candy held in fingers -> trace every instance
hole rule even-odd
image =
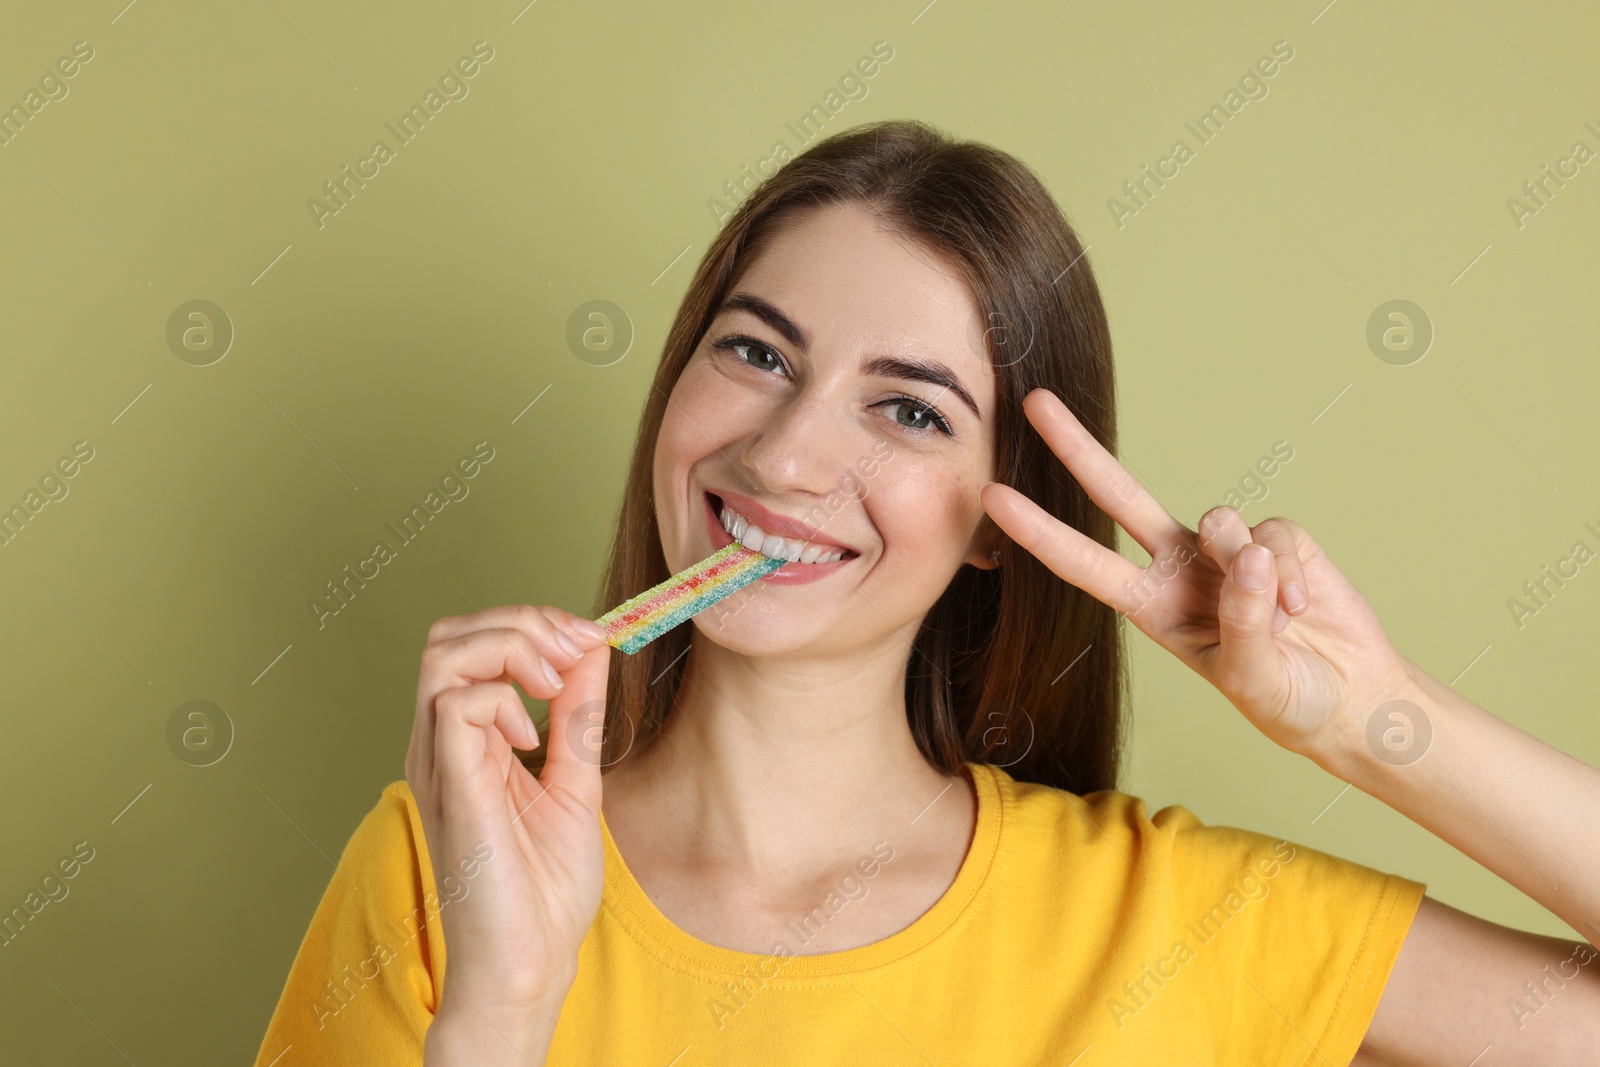
[[[609,611],[596,620],[606,631],[606,643],[630,655],[694,615],[782,566],[786,561],[751,550],[739,541],[734,542]]]

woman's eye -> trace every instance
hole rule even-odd
[[[908,429],[919,431],[935,429],[947,436],[953,436],[948,423],[940,413],[930,406],[916,401],[902,398],[885,402],[884,406],[898,409],[899,413],[895,417],[896,423]]]
[[[872,406],[894,408],[897,412],[892,417],[897,425],[912,432],[922,434],[935,431],[947,437],[955,436],[950,424],[940,412],[932,406],[908,397],[898,397]],[[733,357],[759,370],[785,372],[785,367],[781,357],[771,346],[745,335],[731,335],[712,343],[711,348],[731,352]]]
[[[774,352],[761,346],[745,345],[739,347],[755,354],[756,359],[752,360],[746,357],[746,361],[761,369],[769,370],[781,367],[781,363]]]
[[[769,370],[782,369],[783,364],[775,351],[765,345],[750,338],[735,336],[715,343],[714,347],[725,349],[733,352],[737,358],[760,370]],[[755,358],[748,358],[747,353],[753,354]]]

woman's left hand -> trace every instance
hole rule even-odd
[[[1250,527],[1232,506],[1216,506],[1201,516],[1199,535],[1174,519],[1048,389],[1035,389],[1023,402],[1030,422],[1089,495],[1151,555],[1151,564],[1143,568],[1047,513],[1025,495],[999,482],[990,482],[979,492],[983,507],[1004,532],[1063,579],[1130,618],[1138,628],[1215,686],[1260,730],[1279,745],[1320,762],[1365,732],[1367,718],[1378,706],[1411,690],[1411,663],[1390,644],[1371,607],[1297,522],[1272,517]],[[1260,584],[1259,592],[1241,582]]]

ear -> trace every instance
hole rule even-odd
[[[998,569],[1001,565],[1006,539],[1004,534],[989,516],[985,513],[975,532],[963,562],[982,570]],[[991,553],[999,553],[999,558],[991,558]]]

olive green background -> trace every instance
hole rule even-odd
[[[1377,7],[1350,2],[1207,5],[892,3],[510,3],[320,5],[294,0],[228,5],[107,1],[8,11],[0,38],[0,105],[10,107],[82,39],[95,55],[0,153],[0,507],[19,503],[79,440],[95,455],[0,553],[5,678],[0,909],[15,907],[79,840],[96,856],[0,955],[5,1059],[22,1062],[215,1064],[253,1057],[296,948],[346,839],[386,783],[402,777],[421,643],[432,619],[505,602],[589,609],[637,415],[678,299],[718,225],[710,203],[781,140],[879,40],[894,54],[829,121],[825,133],[883,117],[915,117],[1011,151],[1038,171],[1089,246],[1115,335],[1125,463],[1190,526],[1283,440],[1295,451],[1243,514],[1300,520],[1370,601],[1401,651],[1499,716],[1595,764],[1599,579],[1586,569],[1520,628],[1506,602],[1600,523],[1595,458],[1594,260],[1600,166],[1588,165],[1520,228],[1506,202],[1600,123],[1594,14],[1497,0]],[[1369,796],[1340,781],[1270,743],[1200,678],[1131,627],[1136,728],[1126,791],[1423,880],[1438,899],[1509,925],[1567,935],[1567,927],[1488,871]],[[469,487],[320,630],[307,605],[481,440],[495,450]],[[321,228],[306,203],[376,140],[481,39],[495,56]],[[1419,304],[1437,332],[1424,358],[1403,367],[1378,359],[1365,338],[1373,310],[1395,298]],[[189,700],[212,700],[232,721],[232,744],[212,766],[188,766],[168,745],[168,719]],[[192,299],[220,305],[235,333],[225,357],[196,367],[168,347],[168,318]],[[624,357],[580,360],[566,340],[570,316],[596,298],[621,306],[635,334]],[[1185,130],[1281,39],[1295,55],[1208,145]],[[1196,156],[1120,228],[1107,203],[1182,136]]]

